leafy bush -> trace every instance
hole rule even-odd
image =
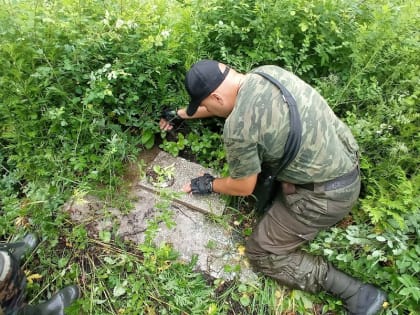
[[[399,314],[402,309],[415,311],[420,300],[420,295],[418,275],[420,269],[417,262],[420,252],[418,241],[419,237],[420,217],[418,213],[405,216],[405,229],[400,229],[396,221],[389,221],[393,226],[395,230],[374,230],[367,224],[350,225],[346,229],[334,228],[330,231],[321,233],[314,242],[310,244],[309,248],[312,252],[323,255],[343,270],[346,270],[364,281],[376,284],[388,293],[390,306],[388,310],[388,314]]]
[[[201,17],[204,24],[202,28],[207,35],[203,44],[214,58],[236,65],[239,69],[246,70],[253,66],[263,64],[276,64],[285,66],[307,79],[325,76],[332,72],[342,72],[349,68],[350,64],[347,57],[351,52],[351,43],[355,35],[355,24],[360,12],[356,4],[352,4],[342,1],[259,1],[224,1],[214,0],[201,12]]]
[[[181,107],[188,101],[182,83],[185,70],[199,58],[213,58],[225,62],[243,72],[261,64],[276,64],[293,71],[318,88],[338,115],[350,126],[360,145],[363,187],[359,206],[353,212],[350,226],[321,233],[308,250],[327,256],[332,262],[364,279],[378,284],[391,294],[387,314],[416,313],[419,300],[418,284],[419,238],[419,142],[418,131],[419,65],[417,17],[419,13],[416,1],[387,0],[354,2],[325,0],[189,1],[92,1],[61,1],[3,2],[0,12],[0,176],[0,228],[3,238],[29,230],[38,230],[43,236],[43,246],[30,264],[31,270],[45,277],[41,283],[32,283],[29,289],[35,292],[44,287],[46,295],[79,277],[87,296],[75,306],[92,313],[134,312],[140,304],[150,312],[228,313],[228,307],[238,307],[242,313],[276,312],[272,292],[278,293],[269,280],[263,289],[235,285],[216,298],[211,291],[221,288],[211,286],[199,275],[193,273],[193,264],[179,264],[170,249],[143,246],[140,257],[128,252],[135,251],[127,245],[104,234],[101,241],[114,249],[107,255],[102,255],[92,249],[98,241],[90,239],[84,227],[71,225],[59,209],[69,196],[96,190],[105,191],[107,200],[113,200],[122,183],[119,176],[128,160],[134,160],[140,150],[158,145],[175,155],[182,154],[227,174],[219,122],[187,122],[175,137],[161,133],[157,125],[161,109],[166,106]],[[291,309],[299,294],[292,293],[282,304]],[[339,310],[338,303],[321,296],[328,309]],[[299,296],[299,312],[307,306],[307,296]],[[150,276],[157,270],[162,271],[150,287]],[[256,307],[254,303],[270,300],[270,307]],[[87,253],[91,260],[80,259]]]

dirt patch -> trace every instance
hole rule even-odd
[[[127,185],[131,186],[133,184],[137,183],[142,175],[141,172],[141,166],[148,165],[153,161],[160,152],[159,148],[156,146],[149,150],[145,150],[141,151],[136,161],[129,161],[126,166],[124,171],[123,178]]]

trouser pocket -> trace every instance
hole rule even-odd
[[[295,194],[284,195],[284,199],[286,206],[295,216],[297,220],[307,225],[311,226],[315,223],[316,224],[323,216],[327,215],[328,211],[328,202],[325,196],[321,196],[321,194],[300,188],[297,188]]]

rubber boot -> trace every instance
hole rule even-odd
[[[327,276],[323,285],[324,289],[343,300],[346,308],[351,315],[371,315],[378,314],[381,310],[386,299],[386,294],[382,291],[370,284],[365,284],[358,280],[336,269],[331,265],[329,265]]]
[[[25,296],[26,280],[25,274],[24,274],[15,258],[8,251],[0,250],[0,309],[7,315],[11,314],[15,314],[21,308],[24,303]]]
[[[80,291],[77,285],[72,285],[62,289],[52,296],[50,300],[38,305],[27,305],[16,314],[18,315],[64,315],[65,308],[69,306],[76,300],[80,297]]]
[[[22,239],[15,242],[1,244],[0,246],[0,250],[8,250],[18,263],[20,263],[21,259],[26,255],[30,253],[34,250],[38,243],[38,238],[35,234],[31,233],[27,233]]]

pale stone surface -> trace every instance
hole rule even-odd
[[[159,152],[155,158],[151,160],[146,172],[151,176],[157,177],[149,171],[156,165],[160,168],[165,168],[173,166],[173,179],[167,178],[158,185],[144,177],[140,180],[140,184],[134,184],[129,197],[133,204],[133,208],[127,215],[116,209],[108,207],[96,197],[92,196],[70,200],[63,208],[69,213],[73,221],[86,225],[90,235],[97,237],[102,230],[112,231],[113,226],[118,226],[117,234],[124,239],[140,244],[144,242],[146,232],[150,222],[154,220],[158,222],[158,230],[154,238],[154,243],[158,246],[169,243],[180,255],[180,260],[189,261],[196,255],[197,259],[197,269],[207,273],[216,278],[231,279],[238,276],[244,282],[256,281],[257,277],[251,270],[244,255],[241,238],[228,226],[223,226],[210,218],[208,214],[221,215],[226,205],[216,193],[203,198],[182,194],[173,197],[189,179],[204,171],[209,171],[198,165],[179,158],[175,158],[163,152]],[[165,222],[164,218],[169,218],[172,224],[169,228]],[[161,188],[162,184],[168,186],[164,183],[169,183],[171,187]]]
[[[182,158],[176,158],[169,154],[163,151],[161,151],[151,163],[147,169],[144,177],[140,180],[139,185],[143,188],[153,191],[158,191],[162,186],[173,192],[179,193],[174,199],[174,201],[195,210],[205,213],[217,215],[222,215],[226,205],[220,196],[216,194],[204,195],[197,195],[187,194],[182,191],[183,186],[193,178],[200,176],[206,172],[216,176],[212,170],[205,168],[198,164],[190,162]],[[170,180],[163,175],[159,176],[161,174],[166,174],[172,175],[171,176]],[[152,177],[160,177],[160,180]],[[154,170],[158,170],[158,175]]]
[[[121,218],[121,222],[118,234],[124,238],[140,244],[145,240],[145,232],[150,221],[158,219],[159,229],[153,242],[158,246],[165,244],[171,244],[180,255],[180,260],[189,261],[197,254],[197,268],[216,278],[231,279],[237,275],[244,281],[249,281],[256,278],[248,265],[240,246],[242,246],[240,242],[229,227],[224,227],[208,219],[206,215],[201,212],[192,210],[174,201],[167,210],[174,225],[169,228],[164,221],[159,220],[165,210],[156,205],[161,201],[159,195],[141,189],[132,192],[139,198],[134,204],[135,209]]]

